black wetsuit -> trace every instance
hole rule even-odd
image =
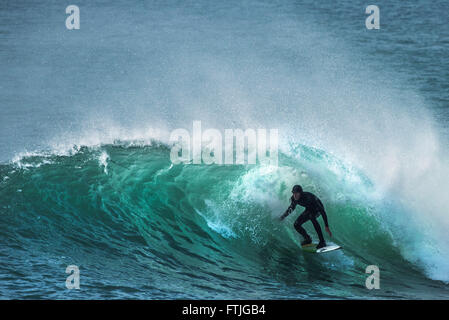
[[[293,196],[291,198],[291,203],[287,211],[283,214],[282,218],[284,218],[290,214],[296,207],[298,205],[305,207],[305,209],[301,215],[297,218],[294,224],[295,229],[305,238],[303,239],[309,239],[310,237],[301,225],[310,219],[319,237],[320,243],[325,243],[321,228],[317,220],[321,213],[326,227],[328,226],[327,216],[323,205],[319,198],[313,194],[309,192],[302,192],[299,200],[295,200]]]

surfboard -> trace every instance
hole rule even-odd
[[[321,253],[328,252],[336,250],[341,249],[341,246],[336,245],[332,244],[326,246],[317,250],[316,248],[317,244],[316,243],[312,243],[307,245],[301,246],[301,247],[303,251],[314,253]]]

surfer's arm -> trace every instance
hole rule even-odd
[[[325,226],[327,229],[329,228],[328,223],[326,211],[325,212],[324,206],[320,199],[316,198],[316,206],[318,210],[319,211],[320,211],[324,221],[325,225]]]
[[[321,210],[321,214],[323,218],[325,225],[325,229],[327,233],[328,233],[330,237],[332,237],[332,233],[329,228],[328,224],[327,215],[325,211],[324,207],[321,202],[320,200],[321,207],[320,212]]]
[[[324,207],[321,212],[321,214],[323,218],[325,225],[326,228],[329,228],[328,224],[327,215],[324,209]]]
[[[296,207],[296,203],[291,198],[291,203],[287,210],[284,213],[280,218],[282,220],[288,216],[295,208]]]
[[[292,211],[291,207],[290,207],[281,215],[280,220],[282,220],[288,216]]]

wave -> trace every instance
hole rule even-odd
[[[417,287],[426,286],[430,279],[448,281],[449,267],[444,263],[447,248],[443,248],[430,237],[434,222],[426,225],[412,219],[407,206],[385,194],[363,173],[321,150],[301,145],[294,146],[289,154],[280,152],[279,166],[251,165],[215,165],[171,164],[169,156],[169,146],[162,143],[143,144],[118,142],[94,147],[74,147],[70,153],[28,154],[0,167],[0,240],[3,254],[10,256],[6,269],[12,272],[25,264],[24,252],[47,256],[50,260],[72,261],[87,267],[90,274],[100,273],[105,268],[115,275],[113,282],[131,290],[141,289],[137,279],[150,277],[153,284],[152,297],[176,296],[185,297],[234,297],[243,283],[247,297],[283,297],[314,296],[312,292],[304,292],[300,284],[314,285],[314,291],[334,297],[366,297],[363,272],[367,265],[376,264],[382,270],[386,285],[395,288],[382,295],[408,297],[414,293],[397,283],[398,273],[403,282],[413,282]],[[326,207],[334,237],[331,241],[343,246],[343,251],[317,259],[299,251],[300,238],[292,226],[297,213],[291,215],[282,224],[276,218],[287,208],[291,185],[302,184],[304,189],[319,195]],[[334,271],[332,289],[322,276]],[[179,289],[184,282],[192,287],[191,296]],[[306,226],[311,235],[315,235],[312,226]],[[264,286],[272,289],[260,291]],[[127,275],[117,276],[118,271]]]

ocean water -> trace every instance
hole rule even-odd
[[[0,299],[449,299],[448,177],[449,107],[449,5],[447,1],[376,1],[380,9],[380,30],[366,30],[365,1],[126,1],[76,1],[81,13],[80,30],[66,30],[66,4],[59,1],[3,1],[0,9]],[[191,130],[193,121],[199,120],[206,129],[279,129],[279,166],[256,164],[234,165],[172,164],[168,136],[176,128]],[[276,218],[288,208],[291,186],[298,183],[323,199],[333,236],[330,240],[344,249],[322,255],[303,253],[299,246],[301,239],[293,227],[299,209],[282,222]],[[80,289],[66,289],[66,267],[74,264],[80,269]],[[365,285],[369,265],[377,265],[380,271],[380,289],[368,290]],[[304,225],[316,240],[312,225]]]

